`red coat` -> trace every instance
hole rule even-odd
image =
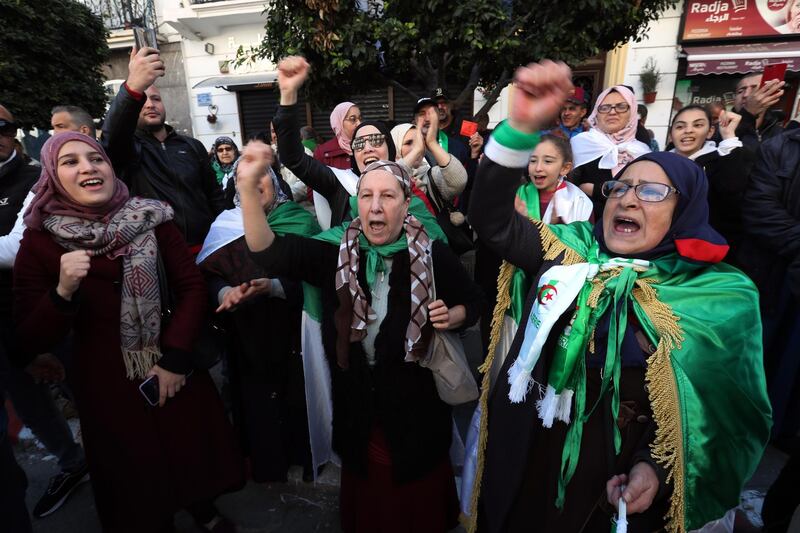
[[[339,144],[338,139],[335,137],[316,147],[313,157],[328,166],[345,170],[352,168],[351,164],[350,155],[341,148]]]
[[[142,380],[127,380],[120,345],[120,322],[122,258],[92,257],[90,271],[70,304],[54,295],[60,271],[60,256],[66,252],[47,232],[26,229],[15,263],[15,319],[19,344],[34,353],[49,352],[72,331],[74,335],[73,361],[68,373],[80,415],[83,438],[97,509],[104,531],[157,532],[177,510],[197,501],[212,499],[243,484],[243,463],[218,395],[206,371],[197,371],[187,379],[187,385],[161,408],[150,407],[137,389]],[[171,221],[157,227],[155,231],[175,301],[174,315],[162,335],[162,352],[170,348],[189,351],[198,333],[208,305],[205,284],[176,226]]]

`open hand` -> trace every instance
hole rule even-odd
[[[153,48],[145,47],[140,50],[133,47],[131,51],[129,59],[127,84],[130,89],[142,93],[152,85],[158,77],[164,76],[165,72],[165,67],[158,51]]]
[[[510,118],[511,125],[516,129],[529,133],[535,132],[553,121],[562,108],[564,103],[573,90],[571,79],[571,71],[567,65],[562,62],[557,63],[549,60],[544,60],[538,63],[532,63],[527,66],[518,68],[514,76],[513,100]]]
[[[166,370],[155,364],[148,373],[146,377],[148,378],[153,375],[158,375],[159,393],[159,407],[163,407],[167,398],[173,398],[186,383],[186,376],[182,374],[177,374]]]
[[[220,304],[216,311],[217,313],[234,309],[235,307],[251,298],[260,294],[269,294],[271,289],[271,281],[267,278],[258,278],[231,288],[224,293]]]
[[[784,94],[784,90],[785,82],[775,79],[766,82],[750,94],[747,98],[744,107],[748,112],[755,116],[762,114],[766,110],[776,104]]]
[[[658,478],[652,466],[645,462],[638,462],[631,470],[629,475],[618,475],[611,478],[607,483],[607,494],[608,502],[616,508],[621,496],[626,503],[627,514],[641,513],[650,508],[658,491],[659,485]],[[627,485],[623,492],[621,489],[623,485]]]

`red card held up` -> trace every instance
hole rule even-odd
[[[460,132],[461,136],[470,137],[477,132],[478,128],[478,123],[466,120],[463,119]]]

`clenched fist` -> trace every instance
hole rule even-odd
[[[90,261],[91,257],[88,251],[84,250],[79,250],[62,254],[60,262],[60,267],[59,282],[56,289],[58,295],[64,299],[69,301],[78,289],[82,281],[88,274],[90,267]]]

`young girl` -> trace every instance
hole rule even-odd
[[[754,160],[754,154],[743,147],[735,132],[741,118],[738,114],[728,111],[721,111],[719,119],[719,126],[722,139],[718,147],[711,139],[715,132],[711,122],[711,116],[707,109],[698,105],[690,105],[680,109],[673,119],[670,129],[671,142],[674,146],[672,152],[695,161],[706,173],[709,183],[708,201],[709,205],[709,219],[712,226],[724,236],[731,248],[725,260],[737,264],[738,249],[744,235],[744,230],[741,213],[744,192],[747,187],[749,172]]]
[[[562,224],[590,220],[593,208],[592,201],[577,187],[564,178],[572,169],[572,152],[569,142],[560,137],[548,134],[542,136],[541,140],[532,154],[527,168],[526,183],[519,188],[515,202],[515,208],[522,215],[537,220],[541,220],[549,224]]]

